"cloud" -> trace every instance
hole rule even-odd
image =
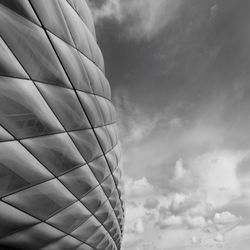
[[[178,216],[172,215],[168,217],[164,220],[159,221],[157,224],[158,225],[160,229],[164,229],[175,226],[179,226],[182,225],[183,221],[183,218],[180,216]]]
[[[140,218],[137,219],[132,223],[126,225],[125,229],[125,233],[128,234],[141,234],[143,233],[145,228],[144,227],[144,223],[142,219]]]
[[[198,156],[187,159],[185,161],[180,158],[175,164],[168,164],[164,161],[157,166],[154,166],[154,171],[157,171],[158,175],[158,179],[151,179],[152,183],[162,190],[169,194],[177,194],[172,203],[172,207],[175,212],[179,209],[185,208],[187,206],[194,205],[191,204],[202,200],[214,207],[221,207],[242,196],[245,191],[244,190],[248,191],[244,182],[241,181],[244,179],[238,177],[238,171],[237,170],[239,165],[245,158],[249,156],[249,151],[214,150],[204,153]],[[205,210],[210,207],[204,204],[199,208]],[[155,172],[151,172],[154,178]]]
[[[239,221],[240,219],[240,218],[234,215],[227,211],[220,213],[215,213],[214,218],[213,220],[215,224],[219,225],[220,224],[222,225],[233,224]]]
[[[207,201],[212,204],[216,207],[222,206],[233,200],[241,195],[241,188],[239,178],[238,180],[236,172],[238,164],[250,153],[247,151],[238,152],[230,151],[214,151],[202,155],[193,160],[190,164],[191,171],[195,174],[199,183],[198,187],[205,192],[207,197]]]
[[[168,208],[164,206],[160,206],[158,210],[159,214],[159,219],[160,221],[165,219],[171,214]]]
[[[135,224],[135,232],[139,234],[143,233],[144,231],[144,225],[142,220],[140,219],[138,219]]]
[[[189,211],[193,215],[200,215],[205,212],[203,211],[205,210],[204,207],[208,206],[208,204],[204,204],[205,200],[204,194],[197,192],[196,193],[184,194],[182,194],[176,193],[171,196],[171,202],[169,206],[169,210],[174,214],[178,214],[183,213]]]
[[[201,239],[196,237],[197,236],[193,236],[192,235],[191,240],[192,245],[200,245],[201,241]]]
[[[127,200],[126,203],[126,205],[128,205],[135,208],[138,207],[137,203],[133,201]]]
[[[224,242],[224,235],[222,234],[217,234],[214,239],[216,242]]]
[[[146,217],[145,221],[147,222],[148,221],[152,221],[152,222],[156,220],[156,214],[152,212],[147,212],[145,213]]]
[[[148,116],[147,111],[149,110],[145,110],[144,107],[140,107],[130,100],[129,95],[126,91],[120,89],[115,92],[114,101],[118,116],[118,122],[120,130],[120,136],[122,144],[128,147],[132,145],[141,143],[145,139],[147,139],[150,135],[156,128],[158,124],[162,119],[166,119],[161,113],[150,116]]]
[[[149,209],[149,210],[157,208],[159,204],[159,200],[158,199],[153,197],[148,197],[150,198],[147,198],[143,206],[145,207],[143,208]]]
[[[176,163],[174,171],[174,178],[172,179],[177,180],[181,179],[185,176],[186,172],[186,171],[183,166],[183,160],[181,159],[179,159]]]
[[[201,247],[211,246],[212,249],[226,244],[228,240],[227,235],[243,221],[239,215],[226,209],[224,205],[234,201],[235,197],[241,196],[241,185],[240,181],[237,177],[237,169],[240,162],[248,155],[248,151],[211,151],[189,160],[184,160],[181,158],[174,163],[165,180],[168,184],[168,188],[166,192],[152,184],[148,178],[144,177],[137,179],[127,177],[125,183],[128,203],[126,209],[126,234],[134,239],[130,241],[132,250],[132,242],[136,242],[133,246],[142,246],[144,241],[150,236],[149,232],[158,231],[158,235],[172,230],[182,230],[187,233],[190,232],[186,246],[193,247]],[[192,236],[191,232],[198,238],[196,243],[190,240]],[[158,247],[157,239],[152,240]],[[175,186],[180,185],[182,187],[178,190]],[[188,185],[185,183],[193,183],[193,185]]]
[[[125,180],[125,193],[127,198],[134,197],[142,197],[150,195],[154,192],[154,188],[148,181],[145,177],[140,178],[142,179],[134,180],[130,177],[126,177]]]
[[[182,194],[180,194],[176,193],[172,198],[171,202],[170,207],[171,212],[176,213],[178,213],[186,207],[185,200],[186,202],[186,195]]]
[[[250,239],[249,237],[250,233],[250,225],[239,225],[229,232],[227,234],[225,238],[225,249],[230,250],[238,249],[243,250],[247,250],[249,249]]]
[[[202,228],[206,225],[206,221],[204,217],[200,216],[195,217],[187,216],[185,218],[185,222],[188,227],[191,228]]]
[[[170,178],[168,185],[170,189],[176,192],[189,192],[189,191],[194,189],[196,184],[195,176],[192,174],[190,170],[184,167],[184,163],[183,159],[179,158],[181,159],[177,160],[174,166],[173,171],[173,176],[169,176]]]
[[[98,1],[89,1],[89,4],[93,11],[93,15],[96,22],[97,20],[97,22],[104,18],[115,19],[118,21],[122,21],[124,17],[121,8],[121,1],[119,0],[106,0],[108,1],[103,1],[102,5],[98,4]]]
[[[150,39],[160,32],[164,27],[176,17],[179,8],[183,2],[183,0],[125,0],[107,0],[100,4],[100,1],[96,0],[94,1],[89,1],[90,6],[92,10],[94,18],[97,23],[102,23],[103,20],[107,19],[116,21],[120,25],[124,32],[124,36],[130,39],[138,40],[145,39]]]
[[[209,204],[206,204],[204,195],[198,193],[190,194],[181,194],[177,193],[170,195],[168,198],[170,204],[163,206],[160,198],[160,206],[158,210],[157,209],[158,213],[156,225],[161,229],[164,229],[175,226],[173,227],[195,228],[202,228],[207,225],[207,219],[211,215],[212,211],[209,206]]]

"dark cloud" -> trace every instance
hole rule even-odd
[[[250,157],[247,157],[247,158],[240,162],[237,169],[237,174],[239,177],[240,178],[244,178],[248,176],[250,176]]]
[[[126,205],[129,206],[134,207],[132,208],[137,208],[138,206],[138,204],[136,202],[132,201],[126,201]]]
[[[198,1],[192,0],[183,4],[178,11],[178,17],[168,25],[154,38],[148,41],[141,41],[140,44],[126,41],[119,36],[123,31],[123,26],[118,23],[107,21],[97,29],[98,39],[105,56],[107,73],[115,94],[117,89],[126,89],[128,94],[136,104],[146,107],[149,113],[167,106],[174,110],[177,115],[193,119],[203,112],[205,108],[211,105],[211,101],[221,98],[225,99],[223,105],[229,106],[223,114],[223,122],[229,121],[229,126],[234,127],[244,117],[237,117],[237,121],[229,118],[241,109],[241,116],[247,112],[242,112],[242,100],[245,107],[249,104],[247,100],[250,88],[248,83],[250,79],[249,67],[250,57],[248,51],[249,37],[249,16],[247,12],[250,3],[246,0],[240,1],[230,0],[214,1],[216,0]],[[229,97],[236,92],[238,93],[234,100]]]
[[[185,1],[181,0],[160,0],[156,1],[148,0],[129,0],[125,1],[119,0],[111,0],[101,1],[97,0],[89,1],[96,23],[101,25],[107,20],[111,20],[116,23],[122,26],[122,33],[120,33],[123,39],[128,40],[132,40],[138,42],[142,40],[150,40],[161,32],[171,21],[175,19],[179,9]]]
[[[158,219],[160,220],[164,220],[165,219],[171,214],[167,207],[163,206],[160,206],[158,210],[160,218]]]
[[[149,209],[149,210],[157,208],[159,204],[159,200],[158,199],[153,197],[148,197],[150,198],[147,198],[143,206],[145,207],[143,208]]]
[[[243,224],[250,224],[250,198],[248,197],[241,197],[218,209],[217,212],[228,211],[233,214],[234,214],[243,218],[242,221]]]
[[[192,160],[209,152],[228,150],[234,152],[249,150],[250,144],[249,135],[250,119],[250,70],[250,53],[249,49],[250,39],[250,0],[191,0],[185,1],[175,13],[175,18],[154,30],[150,36],[145,36],[143,24],[139,20],[141,31],[135,31],[134,26],[136,19],[132,18],[130,23],[132,30],[123,22],[108,18],[97,24],[97,37],[105,58],[107,75],[110,81],[113,92],[113,98],[119,110],[123,141],[128,140],[125,144],[124,153],[125,172],[138,180],[144,175],[158,192],[173,195],[179,193],[189,197],[176,204],[172,202],[169,207],[160,206],[158,210],[160,218],[164,223],[157,225],[164,229],[182,222],[190,228],[204,225],[204,221],[209,219],[207,214],[211,214],[211,207],[206,201],[195,194],[201,183],[197,180],[198,170],[191,172]],[[237,166],[237,176],[234,176],[233,169],[225,165],[225,177],[221,183],[226,183],[229,189],[220,189],[220,184],[215,170],[210,178],[207,189],[214,191],[214,196],[219,195],[218,200],[223,200],[223,195],[230,194],[230,190],[249,193],[249,158]],[[244,223],[249,223],[249,194],[233,200],[229,197],[229,203],[215,211],[219,212],[227,211],[238,216],[242,216]],[[176,163],[181,157],[184,162],[181,174],[176,174]],[[130,30],[134,32],[134,38],[124,39]],[[133,0],[119,1],[114,0],[113,2],[135,3],[140,1]],[[230,186],[226,181],[232,177],[234,185]],[[189,216],[185,221],[181,216],[185,213]],[[211,164],[200,166],[208,169]],[[233,176],[226,177],[227,172]],[[211,184],[215,182],[216,188]],[[239,181],[245,179],[244,183]],[[133,39],[138,35],[138,39]]]

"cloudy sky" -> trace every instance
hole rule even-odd
[[[187,250],[194,249],[249,250],[250,240],[250,100],[250,0],[89,0],[96,21],[97,37],[105,59],[107,76],[113,91],[113,99],[117,108],[120,128],[120,136],[124,152],[123,157],[126,197],[126,227],[123,246],[123,250]]]

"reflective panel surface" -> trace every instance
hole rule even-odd
[[[111,92],[108,80],[105,76],[103,56],[97,43],[93,19],[85,0],[0,0],[0,199],[0,250],[120,250],[123,228],[124,210],[121,172],[119,168],[120,150],[117,132],[115,110],[111,100]]]

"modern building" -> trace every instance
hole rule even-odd
[[[93,21],[85,0],[0,0],[0,200],[0,250],[14,249],[23,250],[115,250],[120,249],[123,231],[124,209],[120,167],[119,169],[120,150],[117,133],[115,110],[111,100],[110,85],[105,77],[103,57],[96,41]]]

